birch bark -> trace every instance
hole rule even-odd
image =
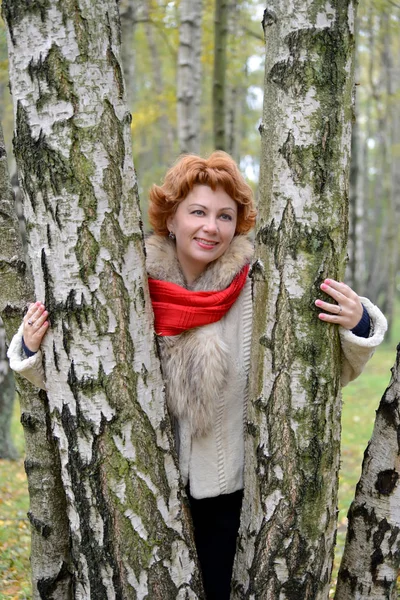
[[[349,253],[348,276],[346,280],[351,287],[356,290],[358,294],[364,295],[365,282],[366,278],[366,268],[365,270],[366,259],[364,250],[365,236],[364,223],[365,225],[364,204],[364,185],[362,177],[363,169],[362,161],[363,155],[363,149],[361,132],[359,124],[355,122],[352,129],[351,158],[350,183],[349,222]]]
[[[21,417],[25,438],[25,469],[27,474],[30,499],[30,508],[28,514],[31,525],[31,558],[32,600],[57,598],[57,600],[69,600],[72,596],[72,581],[69,548],[69,538],[64,489],[61,484],[60,463],[52,435],[46,394],[37,390],[23,378],[16,376],[16,383],[20,397]],[[9,341],[21,321],[24,307],[33,297],[33,283],[31,274],[28,268],[20,234],[18,220],[14,210],[13,197],[9,180],[6,151],[0,126],[0,267],[2,284],[0,288],[0,312]]]
[[[136,24],[137,1],[133,0],[120,0],[119,5],[119,10],[121,22],[121,35],[122,39],[121,50],[121,55],[124,73],[124,77],[126,88],[126,94],[129,107],[132,107],[135,96],[135,63],[136,57],[134,49],[134,35]]]
[[[70,531],[74,598],[102,600],[108,598],[198,598],[202,589],[185,504],[182,498],[169,418],[166,412],[160,368],[155,349],[151,311],[146,280],[142,235],[135,175],[131,156],[130,119],[124,99],[124,84],[120,62],[120,30],[116,3],[112,0],[80,0],[28,3],[18,0],[5,0],[2,7],[9,34],[10,74],[16,122],[15,152],[25,198],[25,208],[36,297],[44,301],[51,314],[51,327],[43,345],[52,432],[57,441]]]
[[[343,276],[347,236],[347,218],[353,82],[354,21],[355,4],[350,0],[339,1],[332,4],[320,1],[271,0],[267,6],[262,19],[266,41],[266,60],[263,116],[260,128],[262,143],[259,214],[256,236],[256,263],[253,271],[255,312],[254,316],[245,476],[245,495],[235,568],[232,598],[276,600],[327,600],[329,588],[336,526],[337,487],[340,444],[340,350],[337,330],[318,322],[313,300],[320,295],[319,284],[327,276],[339,279]]]
[[[361,478],[357,486],[355,498],[350,508],[348,516],[348,529],[345,548],[338,576],[335,600],[393,600],[397,598],[396,582],[400,566],[400,444],[399,440],[400,422],[400,346],[399,346],[390,384],[383,396],[377,412],[373,434],[364,455]]]
[[[180,152],[200,153],[200,114],[201,92],[201,33],[202,11],[202,1],[181,0],[180,7],[180,23],[177,76],[177,121]]]
[[[225,128],[226,112],[226,61],[227,47],[228,25],[228,8],[229,10],[228,0],[216,0],[215,8],[214,37],[214,60],[213,83],[213,118],[214,140],[215,149],[220,150],[226,150]]]

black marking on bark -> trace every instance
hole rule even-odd
[[[55,367],[58,373],[59,371],[60,373],[59,362],[59,356],[57,352],[56,347],[55,341],[53,341],[53,358]]]
[[[109,158],[111,164],[113,164],[115,168],[123,168],[125,157],[125,146],[123,134],[123,125],[116,115],[114,107],[108,100],[105,100],[103,113],[99,125],[102,135],[102,141]]]
[[[21,307],[17,305],[12,304],[8,302],[4,307],[2,310],[3,320],[7,320],[3,318],[5,317],[8,319],[21,318]]]
[[[352,575],[348,568],[342,568],[344,569],[340,569],[340,579],[344,582],[348,584],[352,593],[353,594],[354,594],[357,587],[358,579],[357,575]]]
[[[257,240],[270,249],[275,249],[277,242],[277,233],[275,225],[275,221],[273,218],[269,225],[260,228],[257,233]]]
[[[52,316],[54,316],[56,311],[56,303],[53,291],[54,286],[51,274],[47,263],[47,259],[45,250],[43,247],[41,254],[41,265],[45,287],[45,300],[44,302],[46,307],[49,312],[48,320],[51,322],[52,320]]]
[[[77,431],[84,435],[87,428],[87,422],[81,413],[78,400],[76,410],[76,416],[71,415],[68,407],[64,404],[61,416],[64,431],[68,440],[69,469],[76,503],[76,509],[80,517],[81,540],[78,551],[84,554],[87,565],[91,596],[97,600],[107,600],[107,591],[103,584],[102,570],[107,566],[112,569],[114,574],[113,579],[114,591],[117,598],[123,598],[120,568],[115,556],[115,551],[113,541],[114,531],[110,509],[102,488],[101,459],[97,441],[101,438],[104,421],[99,436],[93,440],[91,460],[89,464],[81,459]],[[104,528],[104,546],[100,547],[90,526],[89,517],[93,509],[101,515]],[[72,364],[68,377],[68,380],[75,397],[77,381]],[[88,499],[86,488],[89,484],[93,496]]]
[[[131,125],[132,121],[132,114],[129,112],[127,112],[123,118],[122,121],[124,124]]]
[[[107,60],[109,64],[113,71],[115,81],[117,86],[118,94],[119,99],[122,100],[124,96],[124,83],[122,70],[120,65],[110,45],[107,50]]]
[[[32,526],[44,539],[47,539],[50,535],[52,531],[52,527],[48,524],[36,517],[35,517],[31,511],[28,511],[27,515],[30,522]]]
[[[40,421],[33,415],[29,413],[25,412],[24,411],[21,415],[20,421],[24,429],[34,432],[40,424]]]
[[[69,358],[70,356],[70,348],[72,339],[72,335],[68,325],[66,323],[64,319],[62,321],[62,336],[63,346],[66,353]]]
[[[372,579],[375,583],[376,582],[378,578],[378,569],[380,565],[384,562],[384,557],[381,548],[376,548],[372,554],[371,557],[371,569]]]
[[[261,260],[257,259],[251,264],[249,272],[249,277],[254,280],[264,279],[265,273],[265,269],[263,264]]]
[[[14,139],[14,150],[18,165],[25,165],[21,175],[21,181],[31,203],[34,211],[36,211],[37,201],[37,193],[41,196],[46,209],[55,221],[55,208],[49,200],[49,190],[54,195],[61,195],[63,188],[73,189],[77,187],[69,161],[59,152],[55,150],[48,144],[46,135],[41,130],[38,137],[32,135],[29,118],[26,110],[18,100],[17,107],[16,132]]]
[[[273,344],[272,343],[271,339],[265,335],[264,335],[260,337],[259,342],[262,346],[266,348],[271,349]]]
[[[386,496],[391,494],[397,484],[399,478],[399,474],[393,469],[390,469],[379,472],[377,478],[376,482],[375,487],[379,493]]]
[[[40,600],[55,600],[60,597],[61,592],[58,590],[63,590],[63,597],[64,597],[67,585],[68,584],[69,593],[66,597],[72,597],[73,593],[72,588],[72,583],[73,579],[72,574],[64,560],[58,573],[58,574],[50,578],[42,578],[37,581],[37,586],[40,596]]]
[[[74,88],[72,79],[69,74],[69,62],[63,55],[59,47],[54,42],[45,56],[41,55],[38,61],[31,60],[28,67],[28,73],[32,81],[37,81],[40,90],[41,86],[47,91],[39,96],[36,106],[39,111],[48,103],[51,103],[54,97],[58,100],[62,100],[71,103],[75,114],[78,110],[78,98],[73,90]],[[44,80],[45,86],[40,85]],[[60,126],[60,120],[56,126]]]
[[[267,9],[265,9],[263,14],[263,18],[261,22],[262,26],[264,30],[264,32],[266,28],[271,26],[277,23],[277,18],[276,14],[272,11],[270,11]]]
[[[26,474],[29,476],[32,472],[41,468],[41,463],[32,459],[26,459],[24,462],[24,466]]]
[[[50,6],[50,0],[37,0],[29,2],[25,0],[3,0],[2,5],[2,15],[5,22],[6,20],[10,33],[10,35],[13,45],[17,45],[17,41],[14,35],[14,27],[20,23],[27,15],[32,14],[39,13],[43,23],[45,21],[46,13]]]
[[[47,239],[48,245],[51,250],[52,247],[52,238],[50,226],[51,225],[47,224],[46,229],[47,235]]]
[[[248,435],[254,438],[256,438],[258,430],[256,426],[252,423],[248,422],[246,424],[246,431]]]
[[[76,291],[73,289],[71,289],[67,297],[65,304],[65,309],[66,317],[68,320],[68,325],[70,326],[72,320],[75,320],[81,332],[88,323],[89,319],[89,310],[85,299],[83,294],[81,294],[80,303],[77,302],[76,295]],[[71,333],[67,343],[69,344],[71,338]]]
[[[87,283],[89,276],[95,273],[98,254],[99,254],[100,246],[85,222],[78,230],[78,239],[75,248],[75,252],[80,268],[80,274],[84,282]]]
[[[375,549],[381,546],[385,536],[387,532],[391,530],[391,528],[389,524],[386,519],[384,519],[378,523],[377,528],[374,532],[373,535],[373,546]]]
[[[372,514],[364,505],[358,505],[353,502],[350,507],[348,514],[348,524],[347,539],[348,543],[352,542],[356,536],[355,529],[356,520],[360,520],[364,523],[368,523],[370,525],[375,525],[376,520],[375,518],[375,514],[372,510]],[[367,538],[369,539],[371,532],[371,527],[367,527]]]

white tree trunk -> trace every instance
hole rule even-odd
[[[37,390],[23,378],[16,377],[17,387],[20,396],[21,422],[24,428],[25,440],[25,469],[27,474],[30,498],[30,506],[28,514],[31,525],[31,558],[32,600],[54,597],[58,600],[70,600],[72,592],[72,581],[70,560],[68,526],[65,505],[65,494],[61,483],[59,459],[52,436],[47,399],[45,393]],[[2,285],[0,289],[0,313],[6,329],[9,341],[20,323],[25,305],[33,299],[33,284],[32,277],[27,265],[17,217],[14,211],[13,197],[8,174],[7,160],[2,132],[0,127],[0,197],[1,201],[0,224],[0,266],[2,274]]]
[[[201,33],[202,11],[202,0],[193,1],[189,0],[181,0],[180,7],[180,22],[177,79],[177,109],[178,135],[180,152],[200,153],[200,114],[201,92]]]
[[[216,0],[215,5],[214,30],[214,58],[213,81],[213,117],[214,145],[216,150],[226,150],[226,137],[225,133],[226,113],[226,84],[227,50],[228,22],[229,7],[228,0]]]
[[[24,192],[30,254],[37,298],[43,300],[50,312],[51,327],[43,345],[52,431],[58,446],[61,463],[61,476],[67,500],[75,599],[132,598],[197,598],[202,592],[185,502],[182,498],[169,418],[166,410],[159,362],[155,348],[151,309],[147,286],[136,180],[131,155],[130,118],[124,99],[124,86],[119,55],[120,30],[116,3],[111,0],[42,3],[41,8],[21,1],[4,0],[3,11],[9,30],[10,74],[16,121],[15,151]]]
[[[336,527],[337,490],[340,444],[340,350],[337,330],[318,321],[314,300],[321,295],[319,286],[325,277],[343,278],[347,236],[347,212],[352,108],[354,31],[354,3],[350,1],[335,3],[271,0],[264,13],[263,24],[266,41],[266,61],[263,118],[260,128],[262,140],[258,229],[256,233],[256,263],[253,271],[255,308],[250,381],[250,400],[246,454],[244,505],[234,575],[233,598],[276,600],[327,600]]]
[[[338,577],[335,600],[393,600],[397,598],[396,583],[400,565],[400,450],[399,446],[400,416],[400,346],[399,346],[390,384],[383,396],[377,413],[372,437],[365,452],[361,477],[357,486],[355,498],[349,510],[346,543]]]
[[[136,0],[120,0],[119,5],[119,9],[121,21],[121,32],[122,36],[121,55],[124,73],[124,77],[126,88],[126,93],[129,109],[133,104],[135,96],[135,68],[136,54],[134,50],[134,35],[136,24],[136,18],[137,4]]]

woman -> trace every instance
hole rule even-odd
[[[243,484],[245,399],[250,356],[252,313],[251,284],[248,274],[253,246],[245,235],[254,227],[256,212],[251,191],[233,160],[224,152],[215,152],[206,160],[193,155],[184,156],[168,171],[162,186],[153,186],[150,195],[149,217],[155,233],[146,240],[147,270],[169,408],[174,420],[181,475],[188,492],[193,517],[196,543],[208,600],[229,598],[232,569],[241,508]],[[323,322],[339,324],[343,353],[343,378],[345,383],[359,374],[376,346],[382,341],[387,322],[381,312],[366,299],[361,300],[348,286],[327,278],[320,288],[337,303],[330,303],[316,298],[315,305],[323,311],[317,315]],[[25,356],[37,352],[48,327],[47,312],[43,304],[37,303],[29,308],[19,335],[15,337],[10,347],[11,365],[32,380],[41,364],[40,355],[20,361]]]

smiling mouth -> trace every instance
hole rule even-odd
[[[200,244],[207,246],[211,248],[216,246],[218,243],[219,242],[207,240],[202,238],[195,238],[196,241]]]

